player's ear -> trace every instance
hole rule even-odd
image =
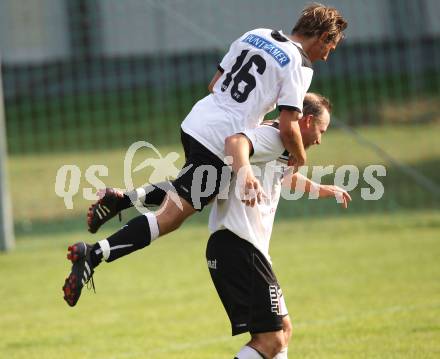
[[[314,116],[312,115],[314,114],[310,114],[305,116],[304,115],[304,120],[307,128],[310,128],[312,124]]]

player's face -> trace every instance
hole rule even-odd
[[[301,132],[304,146],[306,149],[313,145],[317,145],[321,144],[321,140],[322,136],[326,131],[328,127],[330,120],[330,115],[326,109],[325,109],[319,118],[315,119],[311,116],[307,119],[305,119],[306,122]]]
[[[321,60],[326,61],[330,53],[330,52],[335,50],[340,40],[340,37],[339,37],[335,40],[333,40],[327,43],[324,42],[323,46],[322,47]]]
[[[317,60],[321,60],[326,61],[331,51],[334,51],[339,43],[342,37],[343,36],[339,36],[334,40],[327,42],[327,35],[325,32],[316,42],[314,47],[313,45],[311,60],[312,62]]]

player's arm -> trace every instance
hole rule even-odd
[[[213,92],[213,88],[215,84],[222,75],[222,72],[219,70],[218,70],[213,77],[211,81],[208,86],[208,91],[212,93]]]
[[[243,134],[236,134],[225,138],[225,154],[232,157],[232,168],[237,177],[239,184],[244,190],[244,198],[242,202],[249,206],[253,207],[256,202],[260,203],[264,193],[258,180],[253,173],[249,159],[253,152],[253,146],[248,137]]]
[[[283,178],[283,185],[294,191],[303,191],[307,193],[313,192],[318,193],[318,198],[336,198],[337,202],[341,204],[344,208],[348,208],[348,204],[351,200],[351,197],[348,192],[337,186],[329,185],[324,185],[316,183],[298,172],[294,173],[291,173]]]
[[[253,151],[253,146],[250,140],[243,134],[239,133],[234,135],[230,136],[225,139],[225,152],[226,156],[231,156],[233,160],[232,165],[232,169],[234,173],[238,173],[243,167],[250,167],[250,161],[249,159]]]
[[[282,109],[280,115],[279,123],[280,135],[284,147],[290,154],[289,164],[297,168],[304,165],[306,161],[306,154],[302,140],[302,138],[298,121],[300,119],[301,113],[295,110],[286,109]]]

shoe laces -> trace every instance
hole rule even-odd
[[[96,295],[96,291],[93,278],[93,274],[92,274],[86,283],[86,286],[88,290],[94,289],[93,290]]]

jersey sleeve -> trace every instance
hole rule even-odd
[[[287,68],[283,71],[282,75],[282,79],[280,91],[278,99],[278,106],[279,110],[288,109],[297,111],[302,113],[303,103],[303,99],[306,91],[303,89],[304,85],[302,74],[302,60],[295,55]]]
[[[262,125],[255,128],[246,130],[242,132],[250,141],[253,147],[253,153],[249,161],[252,163],[268,162],[279,158],[282,153],[284,152],[284,148],[280,136],[279,131],[277,128],[267,125]]]

